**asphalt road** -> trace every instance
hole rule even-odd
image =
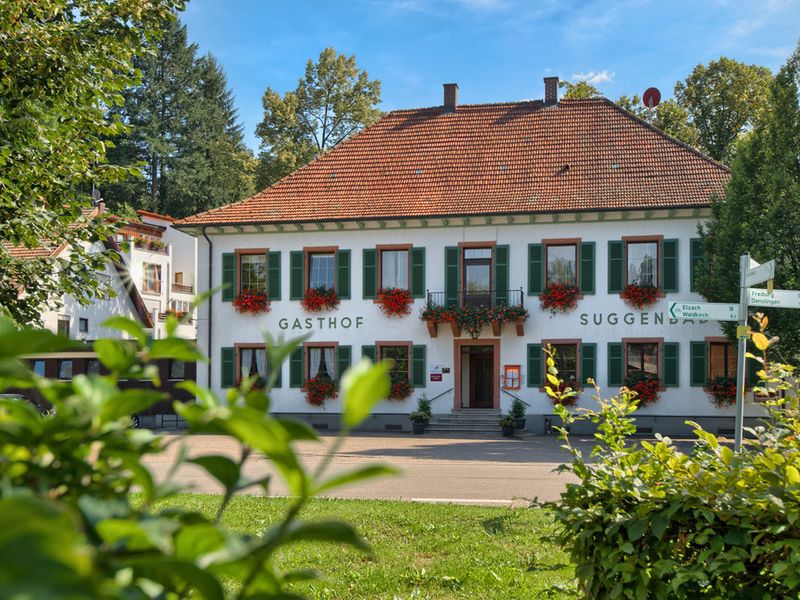
[[[342,498],[391,499],[495,505],[526,505],[533,499],[556,500],[572,476],[554,472],[555,468],[569,457],[555,437],[534,437],[506,438],[414,436],[409,434],[379,435],[362,434],[348,438],[332,459],[327,474],[344,472],[358,466],[375,462],[393,465],[401,469],[401,474],[352,485],[335,491],[329,495]],[[201,493],[219,493],[221,487],[199,467],[188,465],[181,468],[173,477],[174,482]],[[236,447],[228,440],[220,436],[198,435],[186,439],[189,455],[218,454],[234,456]],[[302,461],[308,468],[314,468],[322,458],[328,445],[336,438],[326,434],[320,443],[305,442],[296,446]],[[178,446],[173,446],[164,455],[144,461],[160,481],[167,476]],[[266,457],[255,455],[247,461],[244,471],[249,477],[260,477],[275,471]],[[287,488],[275,476],[270,488],[270,495],[287,495]],[[588,450],[592,440],[585,438],[572,443]]]

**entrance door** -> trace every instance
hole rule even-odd
[[[494,359],[492,346],[469,346],[469,408],[493,408]]]

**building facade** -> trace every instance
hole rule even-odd
[[[383,401],[366,427],[376,430],[410,428],[407,416],[422,393],[433,400],[434,414],[462,414],[475,409],[506,411],[516,396],[528,405],[528,429],[542,432],[553,423],[553,404],[546,392],[545,347],[553,346],[561,377],[579,391],[576,406],[597,407],[588,378],[594,379],[607,397],[633,381],[652,380],[657,398],[637,412],[641,429],[669,433],[685,431],[688,418],[722,432],[732,428],[733,408],[714,402],[708,385],[735,375],[735,348],[723,337],[717,322],[671,318],[668,307],[673,300],[702,300],[694,289],[693,273],[704,265],[697,229],[709,214],[713,194],[722,195],[727,169],[603,99],[557,101],[557,81],[547,77],[544,101],[458,106],[456,85],[447,83],[442,107],[396,111],[312,163],[251,198],[180,221],[174,226],[198,238],[198,289],[227,288],[203,308],[198,318],[198,340],[211,359],[199,368],[198,380],[221,393],[245,375],[267,377],[278,365],[270,366],[261,331],[284,337],[309,336],[281,369],[271,410],[301,416],[319,427],[336,428],[342,403],[318,388],[319,379],[335,381],[348,366],[362,358],[393,358],[397,399]],[[405,290],[411,309],[403,316],[385,314],[393,306],[380,291]],[[267,299],[253,312],[241,300],[255,289]],[[634,290],[651,294],[651,304],[638,307]],[[746,416],[759,417],[763,411],[750,397]],[[334,291],[338,305],[323,308]],[[563,305],[547,309],[545,296]]]

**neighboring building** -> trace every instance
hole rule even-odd
[[[31,357],[32,368],[41,375],[61,379],[70,379],[78,373],[101,372],[100,364],[91,348],[93,340],[108,337],[130,339],[126,333],[104,327],[103,323],[113,316],[123,316],[136,320],[156,338],[163,337],[166,312],[174,310],[180,318],[177,335],[189,339],[196,339],[196,315],[189,305],[193,296],[196,253],[194,238],[172,228],[173,218],[140,211],[140,221],[132,221],[119,228],[115,239],[96,244],[94,251],[114,250],[122,257],[121,261],[108,263],[104,271],[95,275],[108,284],[114,293],[84,306],[70,295],[62,296],[59,308],[43,310],[42,317],[44,328],[86,343],[86,349]],[[176,361],[160,361],[159,366],[164,387],[175,399],[188,400],[191,395],[174,387],[179,381],[195,379],[196,364]],[[69,259],[71,249],[66,245],[32,248],[12,247],[8,249],[13,256],[24,258],[40,257]],[[171,403],[162,403],[141,416],[143,425],[161,425],[166,414],[175,422]],[[121,382],[122,388],[139,386],[139,381]],[[88,214],[96,217],[103,209],[102,203]],[[127,252],[122,250],[122,242],[128,242]],[[38,403],[41,399],[31,398]]]
[[[367,428],[409,428],[407,415],[422,392],[432,399],[435,415],[467,415],[469,409],[506,410],[515,395],[529,404],[528,429],[542,432],[552,420],[552,404],[545,392],[544,345],[556,345],[561,375],[580,383],[592,376],[612,396],[629,375],[651,375],[660,379],[660,400],[638,411],[640,426],[663,432],[685,431],[688,417],[721,431],[732,429],[733,408],[714,405],[704,387],[718,376],[733,375],[735,348],[726,342],[716,322],[671,319],[667,311],[669,301],[700,299],[693,286],[692,269],[702,261],[696,226],[709,216],[712,195],[723,195],[728,169],[602,98],[557,101],[557,78],[545,78],[545,100],[458,106],[456,84],[445,84],[444,106],[390,112],[377,123],[253,197],[175,222],[174,227],[198,237],[198,290],[232,286],[201,309],[198,339],[212,361],[199,367],[198,380],[221,393],[243,374],[268,374],[261,331],[290,336],[309,334],[310,338],[283,368],[271,410],[303,416],[316,426],[335,428],[342,400],[328,400],[321,408],[307,403],[304,388],[308,379],[327,372],[335,378],[360,356],[395,358],[397,380],[406,379],[414,391],[408,400],[382,402]],[[525,306],[530,315],[525,323],[486,326],[475,336],[419,319],[424,307],[466,307]],[[540,308],[540,294],[554,283],[578,286],[581,294],[573,311],[554,314]],[[375,298],[380,288],[407,288],[414,302],[410,316],[385,317]],[[233,301],[242,288],[263,289],[272,302],[268,313],[257,316],[237,314]],[[342,303],[333,311],[309,313],[300,302],[308,289],[335,288]],[[658,302],[642,311],[631,307],[620,297],[624,286],[634,284],[659,288]],[[596,406],[591,388],[582,390],[577,406]],[[745,410],[750,418],[763,413],[750,399]]]

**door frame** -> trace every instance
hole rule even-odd
[[[493,385],[492,406],[495,410],[500,408],[500,339],[454,339],[454,410],[462,410],[462,386],[461,351],[464,346],[491,346],[493,350]]]

